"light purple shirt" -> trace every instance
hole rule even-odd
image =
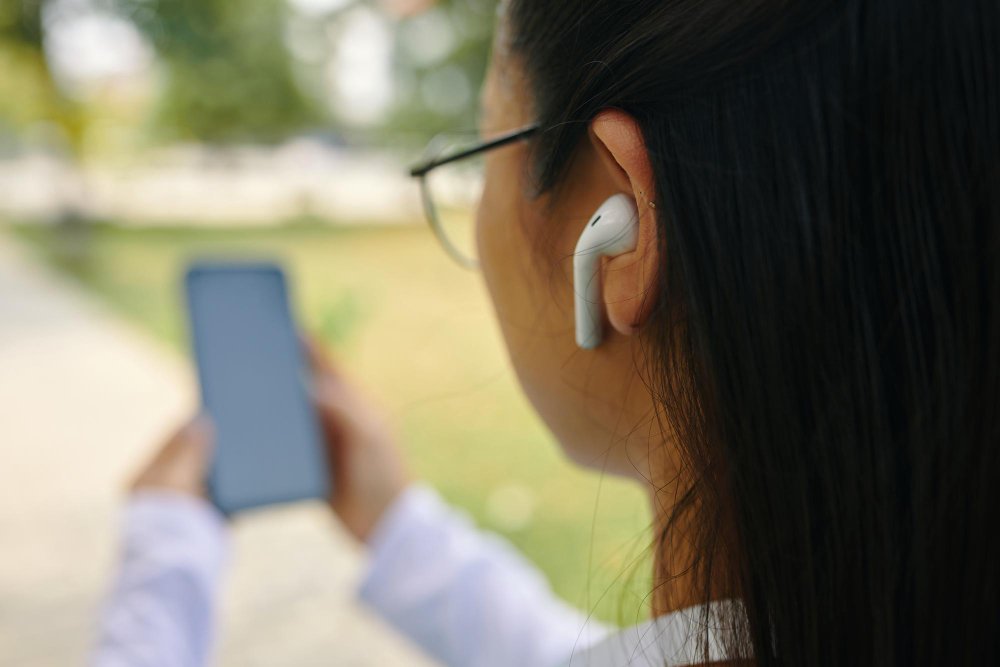
[[[132,494],[124,510],[120,564],[103,610],[97,644],[90,664],[102,667],[194,667],[208,664],[214,635],[219,584],[229,553],[229,535],[223,516],[206,501],[173,492],[146,490]]]
[[[446,505],[431,488],[417,483],[404,491],[381,519],[369,540],[370,564],[357,592],[360,599],[444,665],[467,667],[551,667],[558,665],[593,667],[626,663],[633,666],[696,663],[706,658],[693,649],[690,632],[702,619],[690,610],[675,612],[614,634],[556,597],[541,573],[502,538],[476,529],[464,514]],[[199,667],[210,664],[220,581],[229,553],[228,529],[222,516],[208,502],[168,492],[143,491],[132,496],[125,509],[122,559],[101,618],[98,641],[90,664],[96,667]],[[722,659],[718,640],[709,637],[709,658]]]

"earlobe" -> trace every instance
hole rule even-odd
[[[607,259],[602,268],[602,284],[606,315],[612,327],[623,335],[632,335],[645,323],[657,299],[657,279],[661,270],[658,245],[657,218],[660,213],[656,207],[655,186],[653,174],[641,129],[635,119],[621,110],[613,109],[600,113],[591,124],[590,136],[610,178],[619,188],[627,188],[629,194],[635,201],[639,215],[638,236],[635,250]]]

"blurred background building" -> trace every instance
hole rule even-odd
[[[488,56],[496,9],[490,0],[0,0],[0,536],[0,662],[22,666],[82,663],[105,584],[115,560],[116,518],[124,478],[196,403],[178,283],[191,255],[225,253],[275,257],[291,275],[298,316],[389,411],[413,469],[483,526],[506,536],[546,572],[559,595],[608,621],[630,623],[645,613],[648,581],[646,502],[632,486],[569,466],[523,398],[508,363],[479,277],[451,263],[423,222],[417,190],[404,174],[438,132],[474,139],[478,93]],[[414,665],[426,662],[352,603],[350,591],[364,558],[342,535],[322,507],[299,506],[249,514],[234,525],[236,557],[228,587],[219,665]]]

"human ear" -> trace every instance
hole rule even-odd
[[[652,309],[657,295],[657,277],[660,270],[657,239],[654,177],[641,129],[633,117],[621,110],[612,109],[601,112],[590,124],[588,134],[599,160],[601,170],[614,189],[634,198],[639,215],[638,237],[635,249],[606,259],[601,270],[601,281],[606,314],[612,327],[622,335],[631,335],[643,325]]]

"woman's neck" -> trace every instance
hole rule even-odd
[[[706,580],[704,561],[698,562],[701,557],[698,551],[694,529],[698,514],[696,507],[686,507],[679,518],[673,518],[675,502],[665,502],[662,490],[660,494],[652,493],[655,534],[653,568],[653,592],[651,598],[651,613],[654,618],[685,609],[718,601],[737,599],[736,595],[723,582],[727,581],[724,559],[717,553],[712,556],[712,575],[710,580]],[[753,659],[727,659],[716,658],[703,664],[707,667],[754,667]],[[723,611],[718,623],[729,623],[734,619]],[[716,614],[720,608],[713,606],[707,612]],[[720,632],[717,627],[709,632]]]
[[[665,445],[661,450],[658,461],[651,460],[652,469],[663,473],[659,480],[654,473],[649,493],[653,519],[653,589],[651,597],[652,614],[656,616],[715,600],[733,597],[734,593],[725,582],[729,580],[726,559],[720,549],[711,554],[703,554],[701,542],[703,513],[697,498],[686,498],[693,484],[687,476],[679,472],[688,468],[676,462],[676,448]],[[715,539],[714,544],[722,544],[725,540]]]
[[[673,517],[675,505],[672,496],[668,499],[662,490],[651,494],[654,532],[653,541],[653,589],[651,599],[652,615],[657,616],[705,602],[704,581],[698,581],[699,568],[693,567],[697,551],[692,541],[693,533],[691,524],[690,509],[685,509],[681,517]]]

